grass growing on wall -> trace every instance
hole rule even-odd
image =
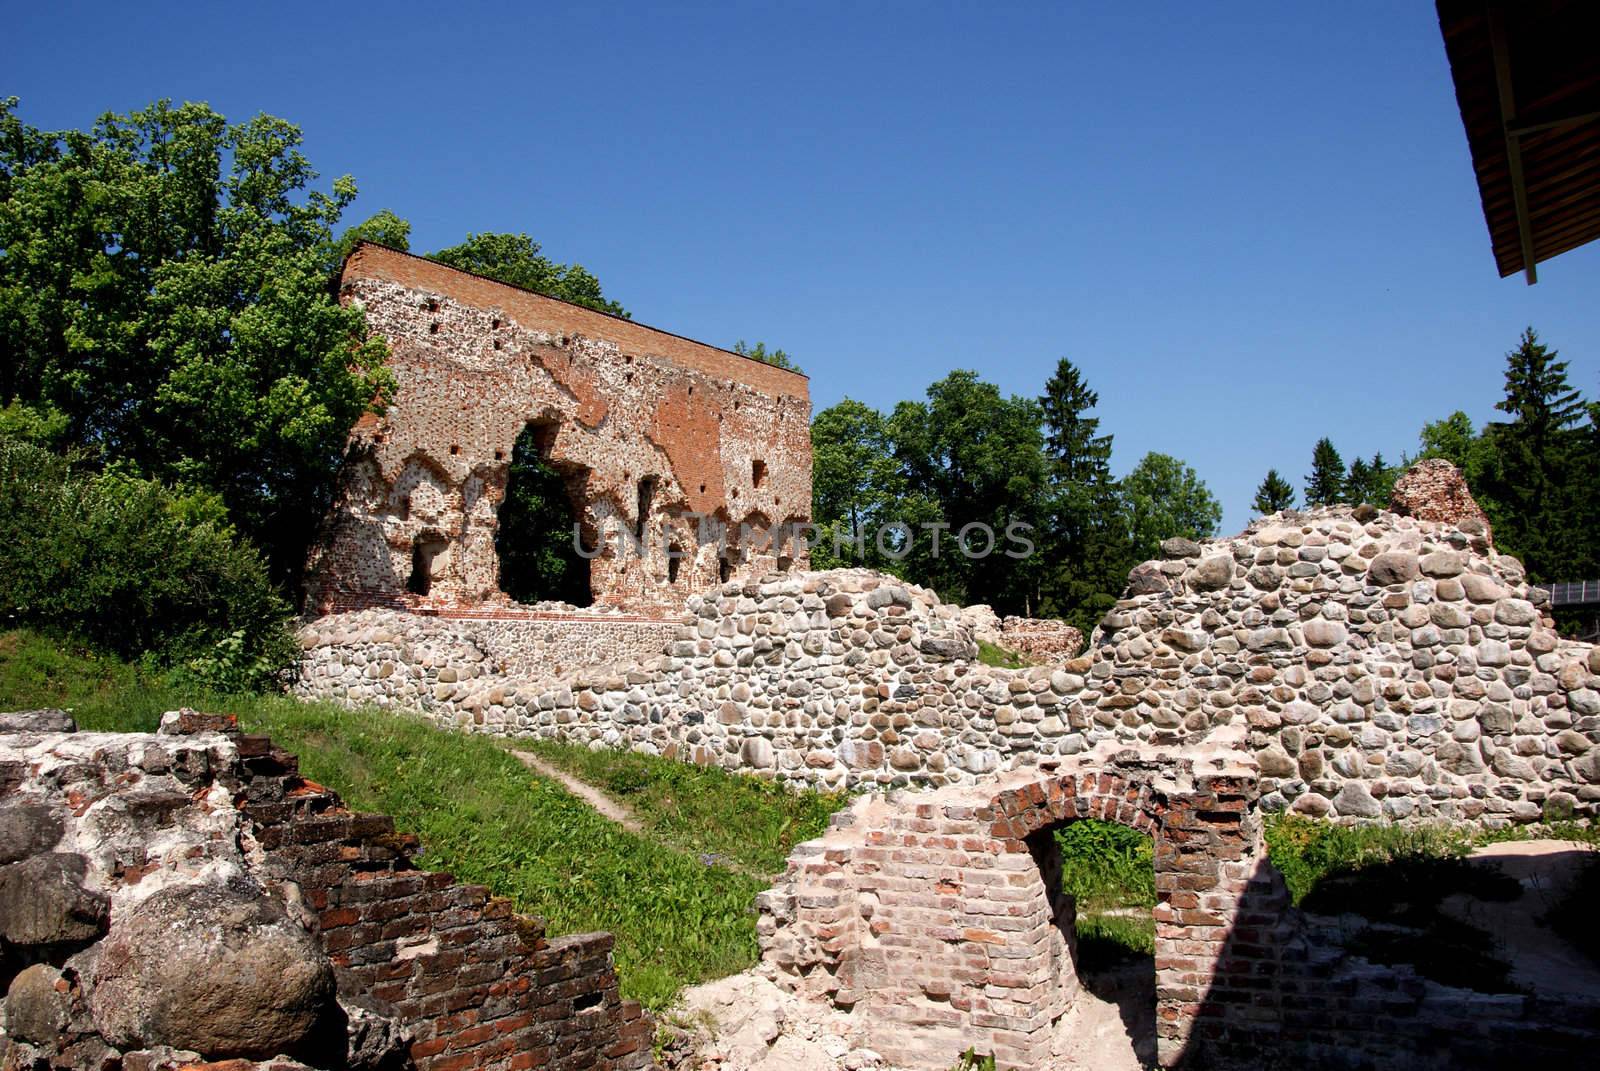
[[[979,660],[982,664],[993,667],[1015,669],[1027,667],[1030,663],[1016,652],[984,640],[977,640],[979,651]]]
[[[682,986],[740,971],[758,956],[752,898],[769,883],[742,871],[701,861],[710,852],[767,865],[783,839],[807,836],[836,801],[779,797],[758,783],[703,789],[649,789],[675,801],[692,800],[687,813],[662,821],[663,838],[628,834],[555,784],[532,773],[491,738],[444,732],[419,719],[374,710],[348,711],[326,703],[306,704],[283,696],[215,696],[186,690],[124,663],[33,632],[0,633],[0,709],[71,707],[83,730],[152,730],[163,711],[182,706],[235,714],[248,731],[266,732],[299,756],[305,776],[336,789],[353,808],[392,814],[400,829],[421,835],[424,851],[419,863],[508,895],[521,911],[544,916],[553,934],[610,929],[616,936],[615,958],[623,992],[657,1010]],[[629,764],[647,782],[664,772],[644,764]],[[753,830],[752,846],[735,852],[730,843]],[[706,836],[697,840],[695,822],[705,822]]]

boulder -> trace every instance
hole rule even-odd
[[[1196,541],[1181,537],[1172,537],[1161,542],[1160,547],[1163,556],[1168,559],[1178,559],[1196,557],[1201,553],[1201,546]]]
[[[48,708],[31,710],[0,713],[0,733],[33,732],[46,733],[75,732],[77,727],[73,718],[64,710]]]
[[[301,1055],[332,1034],[341,1037],[332,966],[311,935],[257,886],[241,882],[228,885],[200,884],[179,886],[158,892],[118,919],[100,947],[94,967],[90,1009],[97,1029],[108,1041],[125,1048],[165,1045],[199,1052],[214,1060],[233,1057],[263,1059],[278,1053]]]
[[[1381,587],[1410,582],[1419,576],[1420,569],[1417,554],[1407,551],[1388,551],[1379,554],[1373,558],[1369,566],[1368,575],[1372,583]]]
[[[1381,806],[1364,784],[1358,781],[1346,781],[1333,799],[1333,806],[1338,815],[1375,818],[1381,814]]]
[[[64,832],[62,820],[53,810],[43,805],[11,803],[0,807],[0,864],[9,864],[49,850],[58,843]]]
[[[12,944],[27,947],[77,944],[94,940],[103,931],[108,913],[108,903],[105,897],[84,887],[88,861],[81,854],[43,853],[0,868],[0,936]]]
[[[1232,557],[1226,554],[1218,554],[1204,558],[1195,568],[1191,576],[1191,584],[1196,590],[1205,591],[1217,590],[1225,586],[1232,580],[1234,573],[1234,563]]]
[[[44,1047],[53,1047],[67,1027],[70,1011],[67,984],[59,970],[46,964],[35,964],[24,969],[12,980],[5,999],[5,1026],[7,1035]]]

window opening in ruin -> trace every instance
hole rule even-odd
[[[637,495],[637,513],[634,528],[634,535],[636,540],[642,540],[646,523],[658,482],[657,476],[643,476],[638,482]]]
[[[767,470],[766,462],[760,459],[756,459],[752,461],[752,487],[757,488],[762,486],[764,482]]]
[[[460,452],[460,448],[458,444],[452,444],[449,449],[450,454],[453,456],[457,456]]]
[[[437,321],[434,322],[429,325],[429,333],[435,335],[439,333],[440,325]]]
[[[719,558],[718,570],[719,580],[720,583],[726,583],[730,580],[732,573],[732,561],[725,555]]]
[[[447,547],[445,541],[418,536],[413,542],[411,570],[407,583],[407,591],[418,596],[428,596],[431,590],[435,560]]]
[[[552,421],[529,422],[515,442],[507,469],[505,496],[498,509],[496,545],[500,569],[500,590],[516,602],[558,601],[581,607],[592,605],[589,562],[577,550],[574,533],[582,521],[574,499],[586,482],[586,471],[581,466],[554,464],[549,458],[557,427]],[[580,529],[577,538],[585,549],[594,549],[595,535]]]
[[[793,564],[793,558],[786,555],[777,557],[776,567],[778,571],[784,573],[789,572]]]
[[[1086,990],[1119,1006],[1139,1066],[1154,1066],[1156,1058],[1156,1012],[1153,909],[1156,903],[1153,838],[1121,823],[1083,818],[1039,831],[1026,839],[1048,894],[1054,927],[1051,952],[1058,978],[1075,976]]]
[[[684,552],[680,545],[674,543],[668,550],[667,577],[669,584],[676,584],[679,576],[682,559]]]

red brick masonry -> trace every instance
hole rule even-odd
[[[515,914],[509,900],[491,897],[485,887],[457,884],[450,875],[420,870],[410,861],[419,844],[414,836],[396,833],[392,817],[348,811],[334,793],[299,776],[296,758],[261,735],[238,734],[239,768],[215,774],[230,785],[271,865],[282,867],[318,916],[317,937],[341,971],[341,990],[386,1001],[415,1034],[410,1053],[419,1071],[510,1071],[533,1068],[627,1071],[650,1066],[653,1025],[637,1003],[621,1000],[611,960],[612,936],[602,933],[547,938],[541,920]],[[184,730],[237,732],[231,718],[189,714]]]

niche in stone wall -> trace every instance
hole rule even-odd
[[[449,560],[449,543],[437,535],[418,535],[413,542],[411,567],[406,589],[412,594],[426,596],[432,592],[434,582],[447,568]]]
[[[590,564],[579,552],[578,545],[593,547],[593,534],[586,537],[581,527],[582,497],[589,471],[583,466],[553,460],[550,455],[559,425],[553,420],[531,421],[517,437],[508,467],[505,495],[498,509],[496,540],[501,591],[517,602],[561,601],[578,607],[591,605]]]

